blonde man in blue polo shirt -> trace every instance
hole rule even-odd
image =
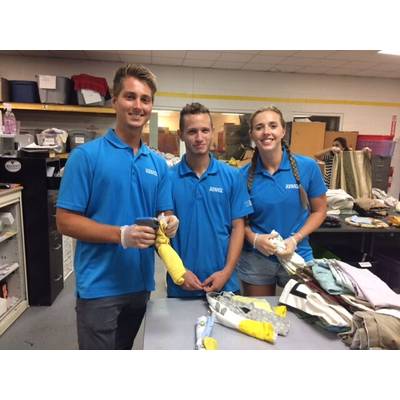
[[[269,296],[275,294],[276,284],[284,286],[289,278],[287,273],[279,263],[275,255],[277,249],[271,240],[271,231],[275,230],[285,239],[286,251],[279,254],[289,259],[295,250],[308,262],[314,258],[307,237],[321,225],[325,218],[327,203],[325,194],[327,190],[321,173],[316,161],[308,157],[292,154],[288,146],[283,140],[285,133],[285,122],[281,111],[274,106],[255,111],[250,120],[250,137],[255,142],[256,147],[251,163],[241,170],[247,181],[254,212],[249,218],[245,231],[246,241],[237,269],[239,278],[242,283],[244,294],[250,296]]]
[[[198,103],[193,103],[185,106],[180,112],[179,137],[185,143],[186,153],[179,164],[172,168],[170,172],[175,213],[180,221],[179,231],[171,243],[181,257],[186,268],[185,280],[182,286],[175,285],[168,274],[167,278],[167,292],[169,297],[195,298],[204,296],[207,292],[225,290],[236,292],[240,289],[235,270],[244,240],[244,218],[253,211],[244,179],[237,170],[215,159],[210,153],[213,128],[210,112],[206,107]]]
[[[145,312],[150,291],[154,290],[154,255],[155,231],[152,227],[135,225],[136,219],[156,216],[163,212],[168,212],[166,235],[173,237],[178,227],[178,219],[169,212],[173,209],[168,168],[164,160],[144,144],[141,139],[143,129],[151,114],[156,86],[154,75],[145,66],[129,64],[118,69],[114,78],[113,96],[112,103],[116,113],[116,128],[108,130],[106,134],[73,150],[66,165],[57,203],[57,225],[61,233],[78,239],[75,258],[77,328],[79,349],[131,349]]]

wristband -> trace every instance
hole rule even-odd
[[[258,237],[258,233],[256,233],[253,241],[253,249],[256,249],[256,242]]]

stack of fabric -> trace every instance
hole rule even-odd
[[[372,195],[374,199],[378,199],[383,200],[383,201],[387,206],[395,208],[396,206],[399,202],[397,199],[392,196],[390,196],[384,191],[378,188],[372,188]]]
[[[342,189],[329,189],[326,194],[327,198],[328,205],[328,209],[327,213],[328,215],[339,214],[348,214],[352,213],[354,202],[354,198]]]
[[[303,275],[289,281],[282,293],[279,302],[318,319],[319,324],[329,330],[338,332],[340,338],[352,349],[367,349],[371,348],[394,349],[400,349],[400,296],[391,290],[386,283],[368,270],[357,268],[338,260],[332,259],[317,259],[312,267],[312,278]]]

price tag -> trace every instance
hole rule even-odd
[[[39,80],[38,84],[40,89],[56,89],[56,76],[46,75],[39,75]]]
[[[55,142],[55,138],[49,137],[45,137],[42,145],[45,146],[49,146],[57,144]]]
[[[76,144],[84,144],[85,142],[85,137],[81,136],[75,136],[74,140]]]
[[[81,89],[81,92],[84,99],[85,104],[90,104],[97,103],[102,101],[101,95],[97,92],[89,89]]]

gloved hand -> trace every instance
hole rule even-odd
[[[290,259],[295,251],[297,247],[297,242],[296,240],[292,235],[284,240],[285,248],[284,250],[280,249],[276,250],[278,255],[286,260]]]
[[[278,236],[279,235],[275,232],[276,233],[266,234],[258,234],[253,244],[256,249],[263,254],[267,256],[270,256],[276,253],[277,248],[276,244],[272,243],[271,240],[272,239]]]
[[[167,215],[163,217],[165,218],[164,219],[167,224],[165,230],[165,234],[170,238],[176,237],[175,236],[179,226],[179,219],[174,215]]]
[[[156,234],[153,228],[147,226],[135,225],[136,224],[128,226],[128,225],[121,227],[121,244],[124,249],[132,247],[141,249],[150,247],[155,244]]]

